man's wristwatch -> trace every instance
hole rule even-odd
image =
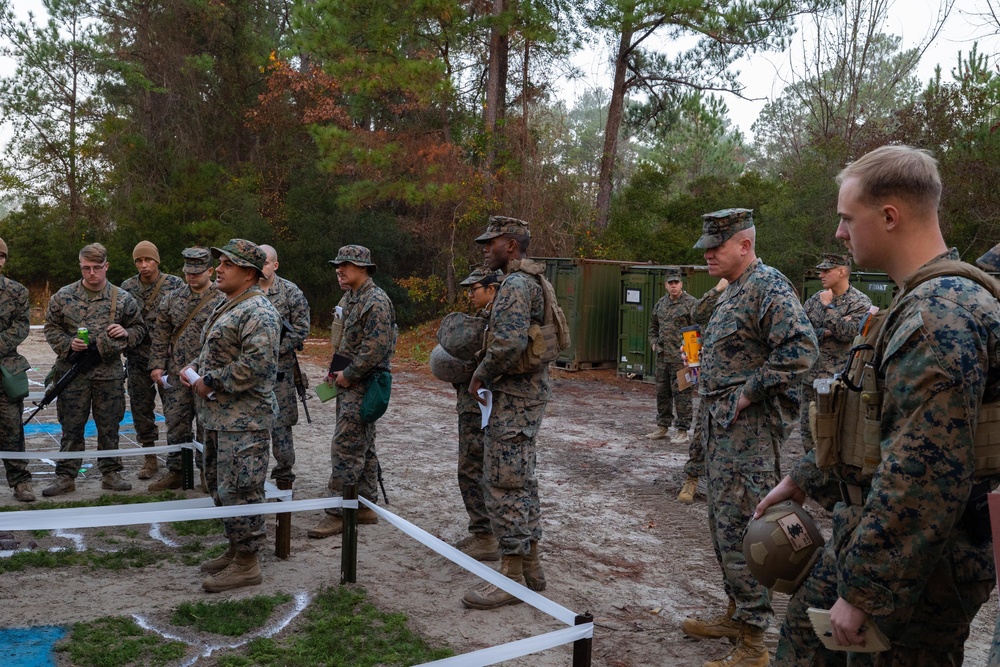
[[[203,382],[208,388],[213,389],[215,388],[215,379],[211,376],[206,374],[202,378]]]

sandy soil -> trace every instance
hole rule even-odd
[[[725,600],[707,529],[703,494],[689,507],[676,502],[687,450],[641,437],[652,428],[655,405],[652,385],[618,380],[610,370],[573,373],[553,372],[554,390],[537,446],[543,517],[543,561],[549,584],[545,596],[577,612],[592,612],[596,623],[594,666],[698,665],[726,654],[728,647],[723,641],[692,641],[682,634],[679,623],[686,615],[719,611]],[[85,569],[36,570],[0,577],[0,627],[64,624],[109,615],[141,614],[153,626],[166,628],[168,612],[181,602],[245,597],[265,593],[313,593],[340,580],[340,539],[310,540],[305,531],[321,517],[319,511],[294,515],[291,558],[279,561],[270,550],[263,558],[264,584],[212,597],[201,592],[198,568],[180,565],[179,548],[166,545],[146,526],[80,530],[41,537],[25,533],[0,535],[0,540],[34,548],[72,547],[75,536],[92,549],[112,549],[133,544],[178,553],[177,561],[118,573]],[[465,610],[459,599],[477,580],[470,574],[384,523],[360,528],[358,582],[381,608],[407,613],[414,629],[433,643],[447,644],[460,653],[559,629],[561,624],[526,604],[488,612]],[[455,477],[457,444],[454,390],[417,365],[397,365],[391,407],[379,424],[377,442],[392,511],[450,542],[464,536],[466,519]],[[324,496],[334,418],[334,405],[311,401],[312,425],[301,418],[296,430],[296,499]],[[979,614],[968,646],[967,665],[985,665],[997,607],[995,598]],[[571,648],[563,647],[504,664],[545,667],[571,665]],[[53,359],[38,330],[21,349],[43,376]],[[324,342],[309,340],[304,358],[308,376],[319,378]],[[78,480],[76,499],[100,496],[99,476]],[[36,493],[51,479],[52,466],[34,463]],[[135,477],[142,459],[125,460],[134,495],[146,489]],[[56,448],[51,436],[29,439],[29,449]],[[800,450],[795,434],[786,447],[788,459]],[[54,405],[44,411],[44,421],[55,421]],[[788,600],[778,595],[774,605],[780,613]],[[767,641],[774,648],[777,636],[773,627]],[[198,665],[214,665],[211,657],[196,660]],[[203,650],[192,646],[189,662]],[[154,528],[169,536],[169,525]],[[123,432],[123,447],[133,437]],[[16,504],[8,494],[0,502]]]

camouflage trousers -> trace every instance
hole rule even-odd
[[[484,446],[484,433],[481,427],[481,414],[478,410],[474,412],[458,412],[458,438],[459,442],[457,474],[459,487],[469,519],[468,529],[469,533],[491,533],[491,526],[485,500],[483,476]]]
[[[484,437],[484,467],[485,499],[493,534],[497,537],[502,555],[527,555],[530,550],[530,542],[541,539],[540,510],[536,472],[536,437],[543,418],[546,402],[526,399],[501,392],[494,392],[492,411]]]
[[[703,477],[706,475],[705,464],[705,454],[704,431],[702,420],[698,418],[698,412],[700,406],[692,410],[694,417],[693,421],[694,425],[694,432],[690,439],[688,447],[688,459],[685,463],[684,467],[684,471],[687,476],[694,477]],[[688,391],[694,391],[693,387]]]
[[[273,428],[270,432],[272,451],[275,464],[269,476],[277,481],[292,483],[295,479],[293,468],[295,461],[295,455],[292,430],[292,426],[281,426]]]
[[[204,431],[196,420],[195,394],[191,390],[181,384],[179,380],[172,383],[171,389],[162,390],[161,397],[167,430],[166,443],[172,445],[187,443],[196,440],[204,444]],[[172,452],[167,454],[167,466],[169,471],[178,473],[182,472],[182,459],[181,452]],[[195,454],[196,464],[199,469],[203,468],[202,453],[196,450]],[[173,373],[170,378],[176,377]],[[191,428],[194,422],[195,429]]]
[[[776,452],[773,436],[767,427],[763,408],[757,403],[745,409],[727,430],[714,420],[707,404],[702,406],[702,422],[705,433],[707,472],[708,523],[717,559],[722,569],[725,592],[736,604],[735,619],[760,628],[767,628],[774,617],[768,590],[748,571],[742,547],[743,532],[750,520],[757,504],[778,483]]]
[[[838,503],[833,512],[833,537],[827,543],[809,575],[790,600],[782,627],[774,664],[790,667],[843,667],[850,666],[897,667],[932,667],[963,664],[964,644],[969,635],[972,619],[989,597],[996,581],[959,582],[954,578],[951,563],[944,557],[926,579],[927,584],[916,605],[903,608],[888,617],[876,618],[876,622],[892,643],[890,650],[876,654],[851,653],[827,650],[815,635],[807,614],[808,607],[830,609],[838,599],[838,583],[837,560],[838,545],[847,545],[859,521],[860,508]]]
[[[21,421],[23,414],[23,399],[13,401],[0,389],[0,451],[25,452],[24,430]],[[27,460],[4,459],[3,461],[8,484],[12,488],[21,482],[29,482],[31,478]]]
[[[359,496],[367,499],[373,503],[377,503],[377,473],[378,461],[375,449],[375,424],[364,424],[360,418],[360,408],[368,382],[367,381],[342,389],[337,396],[337,426],[331,445],[332,472],[327,486],[332,496],[342,496],[344,487],[349,484],[356,484]],[[326,513],[340,516],[340,508],[328,508]]]
[[[806,453],[812,450],[814,443],[810,426],[809,413],[809,406],[811,402],[815,400],[815,390],[811,384],[805,383],[800,384],[800,394],[801,398],[800,407],[800,433],[803,449]]]
[[[689,431],[692,420],[692,396],[695,388],[689,388],[683,391],[679,391],[676,373],[685,367],[681,364],[664,361],[662,354],[656,361],[656,385],[657,425],[668,428],[672,425],[679,431]],[[676,410],[676,418],[673,416]]]
[[[155,399],[158,390],[163,401],[163,388],[158,384],[154,386],[148,369],[148,359],[142,358],[133,358],[128,361],[127,371],[129,403],[137,436],[137,440],[145,446],[152,446],[159,437],[158,427],[155,421]],[[181,384],[177,378],[177,384]]]
[[[245,431],[225,431],[205,430],[204,457],[206,481],[215,506],[233,506],[257,504],[265,502],[265,485],[268,460],[269,431],[265,430]],[[266,538],[265,520],[262,514],[223,518],[225,533],[232,546],[242,551],[260,552]]]
[[[57,400],[57,414],[62,430],[60,452],[85,451],[85,429],[88,418],[92,413],[97,431],[98,451],[117,450],[119,446],[119,427],[125,413],[125,400],[122,380],[93,380],[78,377],[62,392]],[[77,477],[82,463],[82,459],[59,460],[56,467],[56,474]],[[98,458],[97,466],[103,475],[124,470],[118,457]]]

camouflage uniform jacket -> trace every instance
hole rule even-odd
[[[278,312],[281,319],[288,321],[291,326],[291,331],[282,330],[282,336],[279,346],[279,372],[292,373],[293,363],[293,353],[308,336],[310,329],[310,311],[308,303],[302,291],[294,283],[276,275],[274,281],[266,293],[268,299]]]
[[[995,574],[991,540],[976,543],[959,523],[974,483],[973,435],[983,400],[995,400],[1000,393],[1000,304],[985,288],[963,277],[940,277],[920,284],[911,293],[904,289],[893,302],[882,332],[883,354],[876,364],[884,382],[881,425],[881,462],[870,477],[863,477],[859,468],[837,465],[833,476],[849,483],[871,488],[860,511],[859,524],[837,553],[839,597],[870,614],[881,616],[915,605],[935,565],[943,558],[949,559],[957,582],[994,580]],[[830,488],[823,473],[815,466],[815,451],[806,455],[792,470],[791,477],[807,494],[816,497]],[[935,259],[959,259],[954,249]],[[1000,480],[993,478],[991,488]]]
[[[149,370],[162,369],[173,375],[197,358],[201,350],[201,337],[204,326],[217,306],[225,300],[225,295],[217,289],[213,282],[206,289],[198,295],[186,284],[166,295],[155,318],[150,351]],[[204,298],[207,302],[190,321],[172,346],[171,341],[177,330],[187,319],[194,308],[198,307]]]
[[[507,370],[516,366],[528,343],[528,330],[532,322],[542,325],[544,313],[544,305],[541,285],[535,277],[520,270],[519,264],[509,263],[503,280],[495,297],[488,327],[493,338],[474,374],[491,390],[540,401],[548,400],[550,393],[548,378],[548,364],[543,364],[539,372],[526,374],[506,375]]]
[[[196,398],[199,422],[208,430],[235,431],[267,430],[272,427],[277,411],[274,389],[277,373],[280,317],[257,284],[247,289],[255,295],[226,310],[229,300],[222,301],[213,312],[206,329],[202,333],[202,345],[200,354],[193,366],[202,376],[209,376],[214,380],[215,401]]]
[[[716,305],[724,290],[719,290],[713,287],[692,305],[691,312],[691,318],[693,323],[700,326],[704,336],[704,331],[711,317]]]
[[[817,342],[811,326],[787,278],[757,258],[720,296],[702,338],[699,394],[715,419],[727,430],[735,419],[737,403],[741,394],[752,402],[765,401],[765,412],[770,416],[771,430],[783,440],[788,436],[799,410],[798,385],[817,357]]]
[[[480,414],[481,410],[479,402],[468,392],[468,382],[464,383],[453,383],[457,393],[456,411],[460,414],[470,413],[471,414]],[[492,304],[476,313],[476,316],[488,320],[491,314]]]
[[[352,360],[342,374],[352,384],[360,383],[371,373],[377,369],[391,370],[390,365],[396,342],[396,329],[393,305],[387,294],[368,277],[357,290],[350,290],[344,294],[339,304],[343,311],[343,332],[338,352]]]
[[[659,356],[674,365],[681,365],[680,349],[683,343],[681,329],[690,326],[694,323],[691,313],[692,309],[697,302],[696,298],[683,291],[676,300],[668,294],[661,298],[654,307],[650,320],[648,331],[648,339],[651,345],[658,345],[660,349]]]
[[[136,363],[145,366],[149,361],[151,341],[155,328],[155,321],[167,294],[186,285],[185,281],[179,277],[161,272],[163,283],[155,299],[147,304],[154,291],[155,286],[159,279],[150,284],[143,283],[138,274],[122,282],[121,288],[131,294],[140,306],[140,312],[147,330],[147,334],[137,346],[129,348],[126,352],[126,356],[131,363]]]
[[[817,292],[803,304],[819,343],[819,358],[805,378],[809,385],[813,379],[823,377],[832,377],[833,373],[843,369],[850,346],[858,332],[860,321],[871,305],[870,299],[860,290],[850,286],[846,292],[833,299],[829,307],[823,305]],[[823,335],[828,331],[832,334],[829,336]]]
[[[58,357],[54,367],[57,376],[68,371],[71,365],[66,359],[71,351],[71,343],[79,327],[88,327],[91,344],[95,344],[102,357],[101,363],[82,377],[92,380],[123,380],[125,375],[120,355],[128,349],[139,344],[147,332],[140,313],[140,306],[130,294],[108,282],[98,293],[91,292],[82,285],[82,281],[77,281],[58,290],[49,300],[45,321],[44,332],[46,340]],[[117,339],[108,337],[106,330],[111,323],[120,324],[127,332],[127,338]],[[113,290],[118,290],[114,318],[110,312]]]
[[[30,308],[28,290],[21,284],[0,275],[0,361],[10,373],[19,373],[28,369],[30,365],[24,356],[18,353],[17,348],[28,336],[30,323]]]

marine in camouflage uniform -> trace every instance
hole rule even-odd
[[[791,597],[775,660],[782,665],[924,665],[961,665],[971,620],[989,596],[996,580],[987,513],[984,494],[999,482],[996,476],[976,480],[973,441],[983,402],[998,400],[1000,384],[1000,305],[992,293],[970,278],[946,275],[921,282],[910,278],[942,261],[959,259],[957,251],[946,246],[936,217],[942,184],[931,155],[906,146],[889,146],[867,154],[841,172],[837,237],[845,241],[858,264],[886,270],[902,291],[894,300],[878,338],[874,368],[882,381],[879,456],[871,472],[840,462],[821,472],[816,465],[816,451],[809,452],[758,507],[758,513],[771,503],[807,495],[825,504],[838,499],[833,512],[833,534],[801,588]],[[829,608],[834,639],[844,647],[862,642],[865,625],[874,621],[891,642],[891,649],[875,655],[828,651],[813,633],[806,612],[808,607]]]
[[[18,374],[26,371],[31,367],[25,357],[18,353],[17,348],[28,336],[30,323],[30,308],[28,291],[22,284],[0,275],[0,362],[9,373]],[[23,413],[23,398],[14,400],[8,397],[5,391],[0,390],[0,451],[25,452],[24,428],[21,421]],[[31,484],[31,476],[26,459],[3,459],[7,482],[17,500],[23,502],[31,502],[36,499]],[[0,272],[4,267],[8,257],[7,244],[0,238]]]
[[[90,345],[100,353],[101,361],[95,367],[77,376],[59,396],[57,402],[57,415],[63,431],[59,451],[83,451],[85,447],[85,429],[88,417],[92,413],[97,427],[98,451],[117,450],[119,443],[119,426],[125,413],[124,376],[121,354],[141,341],[146,333],[138,302],[128,293],[107,281],[107,250],[95,242],[80,251],[82,280],[63,287],[50,297],[45,318],[44,333],[46,340],[57,356],[52,372],[54,382],[74,366],[68,358],[77,342],[78,328],[84,327],[89,330]],[[56,466],[57,479],[43,491],[43,495],[53,496],[75,490],[75,479],[79,473],[81,459],[59,460]],[[119,475],[123,467],[118,458],[98,458],[98,467],[102,474],[102,488],[119,491],[129,490],[132,486]]]
[[[692,391],[679,391],[676,373],[685,367],[680,352],[683,341],[682,329],[693,325],[691,310],[697,299],[683,291],[680,269],[672,268],[665,272],[665,285],[668,292],[655,305],[651,315],[647,338],[656,355],[656,382],[657,430],[645,436],[651,439],[665,438],[671,424],[677,433],[673,444],[688,444],[688,434],[692,421]],[[670,289],[681,289],[675,297]]]
[[[466,554],[483,561],[499,559],[499,545],[492,531],[485,499],[485,489],[483,475],[484,435],[480,405],[476,399],[468,393],[468,383],[453,383],[457,395],[456,410],[458,414],[458,435],[459,443],[457,473],[459,487],[469,519],[468,528],[469,535],[455,545]],[[494,272],[481,268],[474,271],[459,284],[469,288],[474,305],[487,301],[476,316],[488,321],[492,308],[492,301],[498,287],[498,278],[503,277]]]
[[[327,485],[332,496],[342,495],[344,486],[356,483],[359,496],[377,503],[378,458],[375,449],[376,425],[361,421],[361,404],[375,371],[389,371],[396,341],[396,328],[393,304],[386,293],[374,283],[371,276],[378,267],[372,262],[370,250],[360,245],[348,245],[339,249],[337,257],[329,262],[337,267],[338,282],[345,293],[338,304],[341,314],[342,332],[333,350],[352,361],[345,369],[327,378],[340,388],[337,397],[337,428],[331,444],[332,471]],[[343,523],[339,508],[327,509],[320,522],[307,532],[310,537],[323,538],[342,532]],[[377,523],[377,515],[367,507],[358,511],[358,523]]]
[[[731,611],[723,617],[704,622],[691,618],[684,621],[684,632],[697,637],[725,636],[737,641],[731,653],[723,659],[706,663],[706,667],[768,665],[767,649],[763,644],[763,633],[773,618],[769,592],[747,570],[742,548],[742,533],[759,501],[777,481],[779,445],[788,437],[798,406],[797,387],[817,356],[817,340],[789,281],[780,272],[763,264],[755,255],[752,212],[747,209],[728,209],[704,215],[703,234],[695,247],[704,248],[711,275],[729,280],[703,333],[699,387],[708,484],[708,520],[714,548],[722,573]]]
[[[197,426],[197,435],[192,425],[196,418],[195,395],[182,385],[179,374],[184,367],[199,356],[201,349],[201,338],[204,326],[217,306],[225,300],[225,295],[219,291],[212,280],[211,254],[208,248],[192,247],[182,251],[184,262],[183,270],[189,281],[206,284],[197,291],[190,283],[168,293],[163,300],[152,331],[149,366],[153,381],[161,385],[159,379],[163,374],[168,376],[169,389],[161,389],[162,401],[167,430],[167,444],[174,445],[196,441],[204,442],[201,424]],[[181,488],[183,484],[181,452],[173,452],[167,455],[167,474],[149,486],[151,492]],[[203,468],[201,452],[196,452],[196,459],[199,469]]]
[[[202,333],[202,346],[198,359],[189,366],[202,376],[194,385],[199,421],[205,430],[204,456],[205,474],[215,506],[237,506],[264,503],[270,432],[277,414],[277,405],[274,393],[278,364],[278,350],[281,324],[279,315],[258,285],[266,255],[254,244],[243,239],[232,239],[222,248],[212,248],[212,253],[219,261],[216,284],[226,297],[213,311]],[[223,556],[203,564],[201,569],[211,575],[202,582],[207,592],[218,592],[242,586],[259,584],[262,579],[257,556],[266,538],[264,515],[255,514],[222,519],[230,547]]]
[[[133,251],[133,260],[140,273],[124,281],[120,287],[131,294],[140,305],[142,318],[148,332],[139,345],[126,350],[128,390],[129,401],[138,441],[144,447],[153,447],[158,437],[158,428],[155,421],[155,399],[158,392],[162,403],[164,398],[163,388],[150,382],[149,371],[150,349],[157,314],[161,309],[164,298],[170,292],[184,285],[182,278],[161,272],[159,268],[160,259],[157,248],[153,243],[144,240],[137,244]],[[159,467],[156,455],[147,455],[143,466],[138,475],[139,479],[148,479],[154,475]]]
[[[474,374],[468,391],[474,395],[484,386],[492,392],[492,408],[484,440],[484,473],[486,503],[493,533],[498,540],[502,559],[500,571],[510,578],[526,584],[534,590],[544,590],[546,584],[538,554],[538,543],[542,536],[541,513],[536,472],[536,439],[550,394],[547,362],[530,372],[523,372],[521,362],[529,339],[527,334],[532,322],[541,326],[545,313],[542,287],[537,276],[544,274],[544,266],[525,257],[530,237],[528,222],[503,216],[491,216],[487,230],[475,240],[484,246],[485,264],[489,269],[504,271],[505,277],[495,298],[489,322],[485,354]],[[463,598],[463,604],[469,608],[488,609],[516,603],[520,600],[491,584],[471,589]]]
[[[290,488],[295,478],[293,470],[295,457],[292,427],[298,423],[298,403],[294,377],[296,351],[302,348],[303,341],[308,337],[310,329],[310,309],[305,295],[294,283],[277,275],[278,261],[275,249],[268,245],[261,245],[268,258],[260,284],[267,297],[278,312],[283,324],[279,353],[278,379],[275,392],[278,403],[278,417],[271,432],[272,452],[276,463],[270,475],[283,488]]]
[[[851,257],[838,254],[824,254],[823,259],[817,266],[826,289],[813,295],[805,302],[804,307],[820,346],[818,359],[805,377],[801,387],[800,432],[804,451],[812,450],[813,440],[809,422],[809,404],[815,400],[814,380],[818,378],[829,378],[843,369],[853,340],[857,334],[859,324],[871,306],[871,301],[864,293],[849,284]],[[833,271],[845,271],[843,278],[845,290],[838,295],[836,285],[832,290],[826,286],[839,278],[831,275]],[[824,294],[831,300],[824,305]]]

